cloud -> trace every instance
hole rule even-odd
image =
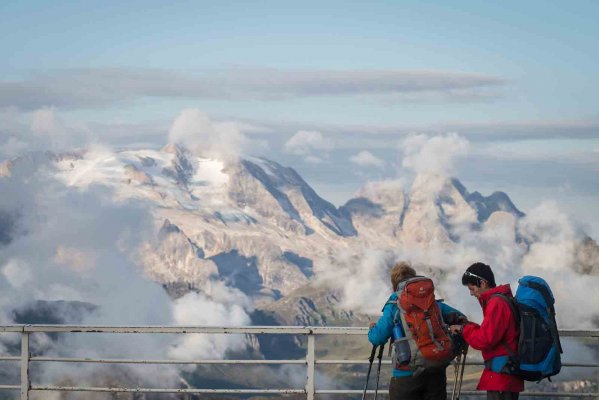
[[[469,142],[464,138],[454,133],[449,133],[445,135],[431,136],[420,134],[414,134],[410,135],[401,141],[400,147],[404,155],[402,163],[404,167],[412,170],[417,173],[430,173],[446,175],[451,175],[454,171],[454,160],[458,157],[465,155],[469,149]]]
[[[340,251],[327,261],[315,264],[316,279],[324,283],[330,288],[341,293],[341,306],[345,309],[363,313],[376,314],[381,311],[381,305],[387,299],[377,299],[378,301],[373,301],[373,293],[385,294],[384,288],[388,288],[389,295],[391,288],[388,276],[388,270],[393,263],[397,259],[397,255],[393,251],[377,249],[367,249],[359,254],[344,250]],[[341,275],[345,279],[338,279]]]
[[[277,123],[272,122],[263,124],[268,126],[272,132],[293,131],[300,129],[311,130],[325,130],[331,138],[340,139],[337,147],[356,149],[388,149],[390,140],[396,140],[415,132],[431,136],[435,136],[449,132],[454,132],[474,143],[494,142],[497,146],[502,142],[513,142],[538,139],[555,140],[563,139],[571,141],[599,139],[599,122],[592,120],[575,120],[573,121],[532,121],[510,122],[499,121],[483,123],[470,123],[466,121],[460,123],[450,122],[445,122],[414,124],[403,124],[399,123],[379,125],[357,124],[317,124],[281,122]],[[591,147],[596,149],[598,145],[594,144]]]
[[[168,139],[170,143],[180,144],[193,151],[204,155],[218,158],[225,157],[236,157],[242,154],[245,150],[249,148],[250,143],[246,136],[242,133],[242,129],[249,127],[238,123],[230,122],[218,122],[211,120],[208,116],[198,109],[183,109],[173,122],[169,130]]]
[[[209,298],[203,294],[190,292],[174,302],[173,323],[182,326],[194,325],[207,326],[243,326],[251,324],[250,318],[244,308],[245,304],[239,299],[239,295],[234,293],[226,298],[222,298],[217,301]],[[180,342],[171,348],[169,355],[177,359],[220,358],[224,357],[226,351],[233,350],[243,350],[246,345],[245,336],[233,335],[216,335],[212,337],[205,335],[187,335]],[[235,290],[219,285],[221,292],[232,292]]]
[[[46,107],[35,111],[32,115],[32,119],[31,128],[33,132],[42,135],[58,135],[66,130],[66,125],[56,113],[56,109]]]
[[[64,120],[56,108],[50,107],[45,107],[29,112],[22,112],[12,109],[0,111],[0,155],[8,158],[20,155],[26,151],[64,151],[83,146],[94,141],[96,137],[86,124],[74,120],[68,121]]]
[[[384,161],[375,156],[371,152],[363,150],[357,154],[350,157],[351,162],[363,167],[368,167],[370,166],[380,168],[384,168]]]
[[[376,70],[332,70],[302,69],[290,70],[262,68],[247,69],[205,70],[196,72],[150,69],[105,68],[101,69],[74,69],[39,73],[18,81],[0,81],[0,107],[14,107],[26,110],[32,110],[44,107],[75,108],[95,108],[127,102],[146,97],[219,99],[233,100],[242,99],[277,100],[288,98],[323,96],[390,95],[401,93],[424,93],[437,99],[442,95],[450,101],[455,98],[459,101],[471,91],[483,90],[504,85],[506,81],[501,78],[480,74],[445,71]]]
[[[28,265],[20,260],[16,259],[10,259],[2,269],[2,274],[4,277],[10,284],[12,286],[19,289],[23,288],[25,284],[31,280],[33,276],[30,269]]]
[[[155,238],[154,216],[143,201],[115,199],[116,195],[106,187],[91,185],[74,189],[53,178],[50,160],[39,157],[31,157],[21,172],[21,163],[14,164],[12,176],[0,177],[0,216],[9,216],[8,224],[0,220],[3,240],[0,244],[0,321],[4,324],[16,323],[17,314],[36,313],[38,309],[51,310],[41,316],[44,320],[57,318],[67,324],[112,325],[167,325],[175,323],[202,323],[208,325],[220,324],[226,316],[241,324],[249,321],[244,308],[249,306],[242,295],[216,282],[206,283],[211,292],[187,297],[175,305],[160,284],[151,281],[144,276],[139,253],[141,247]],[[141,354],[147,358],[166,358],[173,347],[184,349],[187,342],[180,336],[146,335],[124,336],[116,340],[110,335],[59,335],[58,339],[40,334],[32,345],[37,354],[65,356],[137,358]],[[177,368],[173,366],[144,367],[64,366],[54,366],[40,370],[42,379],[55,382],[66,377],[81,377],[81,382],[89,382],[123,373],[118,379],[140,382],[160,382],[169,387],[176,385]],[[210,348],[215,355],[221,355],[231,346],[239,346],[240,341],[223,340],[210,336],[201,341],[203,349]],[[0,346],[14,346],[14,337],[2,336]]]
[[[503,141],[491,142],[477,144],[472,152],[473,155],[483,158],[490,159],[495,159],[503,161],[546,162],[557,162],[575,164],[595,164],[599,165],[599,159],[596,152],[591,147],[599,143],[597,139],[579,139],[577,140],[556,138],[541,141],[539,140],[517,140],[510,142]]]
[[[334,142],[330,139],[326,137],[319,131],[306,131],[300,130],[287,141],[284,145],[284,149],[285,153],[303,156],[306,161],[314,163],[322,162],[323,157],[325,160],[328,156],[328,152],[334,148]]]

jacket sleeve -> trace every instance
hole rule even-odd
[[[488,301],[486,308],[484,318],[482,324],[468,323],[464,326],[462,334],[466,342],[472,347],[478,350],[487,351],[496,347],[504,337],[508,328],[508,321],[512,317],[510,307],[507,302],[501,299],[495,298]]]
[[[387,342],[387,341],[391,336],[393,331],[395,310],[397,309],[395,305],[391,303],[388,303],[384,306],[382,315],[379,319],[374,327],[369,330],[368,335],[368,340],[374,345],[381,345]]]
[[[459,324],[458,317],[465,315],[458,310],[446,304],[442,301],[438,300],[437,302],[439,306],[444,322],[448,324]]]

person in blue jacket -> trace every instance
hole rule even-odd
[[[446,400],[447,396],[446,389],[446,367],[427,369],[414,377],[414,371],[394,369],[392,375],[389,387],[389,394],[390,400]],[[402,261],[394,265],[390,272],[391,283],[394,291],[384,306],[382,315],[376,323],[372,322],[368,333],[368,340],[374,345],[383,345],[393,336],[394,340],[405,337],[404,329],[401,325],[396,323],[398,309],[396,291],[401,281],[417,276],[416,271],[406,262]],[[461,312],[445,304],[442,300],[437,300],[442,316],[445,323],[450,324],[464,323],[467,319]]]

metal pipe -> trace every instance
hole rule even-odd
[[[315,339],[314,335],[308,335],[307,352],[306,358],[307,368],[307,376],[305,389],[307,394],[307,400],[314,400],[315,386],[314,378],[315,370]]]
[[[192,394],[196,393],[215,394],[302,394],[306,393],[305,389],[194,389],[182,389],[148,388],[121,388],[93,387],[61,386],[40,385],[31,387],[31,391],[49,391],[90,392],[111,392],[116,393],[120,392],[147,393],[188,393]]]
[[[591,397],[589,398],[597,397],[599,393],[582,393],[560,392],[521,392],[521,397],[533,396],[536,397],[579,397],[584,398]],[[363,391],[359,390],[317,390],[316,394],[342,395],[347,394],[359,394]],[[461,391],[462,395],[473,396],[479,396],[484,397],[488,393],[485,391]],[[376,392],[373,390],[368,390],[366,394],[373,394]],[[450,395],[451,391],[446,393]]]
[[[303,327],[293,326],[249,326],[227,327],[183,326],[100,326],[78,325],[17,325],[13,324],[0,326],[0,332],[70,332],[75,333],[79,332],[94,333],[199,333],[226,334],[243,334],[247,333],[252,334],[284,334],[345,335],[363,335],[368,332],[368,327],[313,327],[307,326]],[[564,329],[559,331],[561,337],[599,337],[599,330],[578,330]]]
[[[55,362],[78,363],[103,363],[126,364],[188,364],[192,365],[207,364],[270,364],[274,365],[287,364],[296,364],[305,365],[307,360],[223,360],[214,359],[198,360],[150,360],[128,359],[105,359],[83,358],[42,357],[31,357],[30,362]]]
[[[29,378],[29,359],[30,357],[29,340],[30,333],[23,332],[21,338],[21,396],[20,395],[21,400],[29,400],[30,379]]]

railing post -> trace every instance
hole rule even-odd
[[[307,354],[306,363],[307,361],[307,377],[306,386],[307,400],[314,400],[315,388],[314,380],[315,370],[315,336],[311,329],[307,339],[308,339]]]
[[[29,400],[29,391],[30,387],[29,370],[30,353],[29,346],[29,339],[30,333],[22,331],[21,334],[21,400]]]

